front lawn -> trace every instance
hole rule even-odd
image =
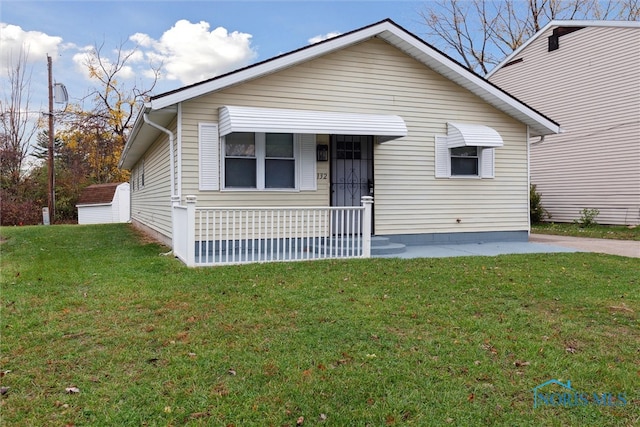
[[[582,227],[578,224],[560,223],[541,223],[537,224],[532,224],[531,233],[558,235],[578,237],[599,238],[621,240],[640,240],[640,227],[615,226],[601,225],[593,225],[586,227]]]
[[[169,249],[144,241],[126,224],[95,226],[48,226],[0,229],[1,273],[0,415],[3,425],[231,426],[464,425],[571,425],[632,426],[640,417],[639,365],[640,361],[640,264],[638,259],[586,253],[401,260],[387,259],[300,262],[190,269],[163,253]],[[564,390],[552,384],[544,391],[567,404],[534,408],[533,388],[553,378],[588,396],[585,401],[563,397]]]

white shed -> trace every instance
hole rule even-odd
[[[95,224],[110,223],[129,222],[130,218],[130,183],[109,183],[107,184],[97,184],[86,187],[83,191],[76,206],[78,209],[78,224]]]

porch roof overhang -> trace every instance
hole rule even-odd
[[[448,122],[447,144],[448,148],[454,148],[467,146],[486,147],[494,148],[503,146],[503,141],[499,133],[494,129],[488,126],[473,124],[467,124]]]
[[[378,142],[384,142],[403,137],[407,135],[407,127],[401,116],[393,115],[362,114],[354,113],[304,110],[281,109],[237,106],[225,106],[220,108],[219,115],[220,137],[235,132],[259,132],[282,133],[317,134],[366,135],[378,136]]]

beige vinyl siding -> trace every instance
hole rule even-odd
[[[379,114],[396,114],[404,119],[408,128],[408,137],[374,146],[374,154],[376,234],[403,234],[469,231],[516,231],[528,229],[528,212],[526,127],[483,102],[478,98],[379,39],[373,39],[291,68],[183,103],[182,108],[182,149],[183,171],[182,194],[197,194],[199,206],[325,206],[329,204],[329,179],[318,181],[318,190],[313,192],[198,191],[198,122],[218,122],[218,108],[224,105],[239,105],[272,108],[304,109]],[[504,139],[504,147],[496,149],[495,179],[436,179],[434,175],[434,143],[436,135],[447,135],[446,121],[483,124],[495,128]],[[329,162],[317,162],[318,174],[329,173]],[[317,143],[329,143],[329,135],[319,135]]]
[[[560,37],[560,49],[548,53],[547,38],[552,31],[542,35],[517,56],[524,61],[497,71],[490,80],[529,105],[541,111],[560,123],[564,134],[547,136],[542,144],[533,145],[531,151],[531,179],[541,194],[544,207],[551,213],[553,221],[570,222],[579,218],[582,208],[593,208],[601,210],[596,221],[606,224],[640,224],[640,59],[638,48],[640,44],[640,30],[632,28],[598,27],[588,27]]]
[[[145,187],[139,188],[137,182],[135,189],[131,194],[131,218],[134,223],[139,222],[150,228],[155,232],[167,238],[171,238],[172,232],[170,168],[168,136],[163,133],[144,155],[144,165]],[[175,122],[168,128],[175,132]],[[142,159],[135,165],[134,169],[141,165]]]

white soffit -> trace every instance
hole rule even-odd
[[[387,141],[407,136],[407,129],[404,120],[396,115],[359,114],[353,113],[300,110],[231,106],[220,107],[219,115],[220,137],[235,132],[258,132],[312,134],[372,135],[380,137],[379,141]]]
[[[497,131],[490,127],[482,125],[470,124],[466,124],[447,122],[448,127],[447,144],[448,148],[454,148],[466,146],[487,147],[503,147],[503,141],[500,135]]]

